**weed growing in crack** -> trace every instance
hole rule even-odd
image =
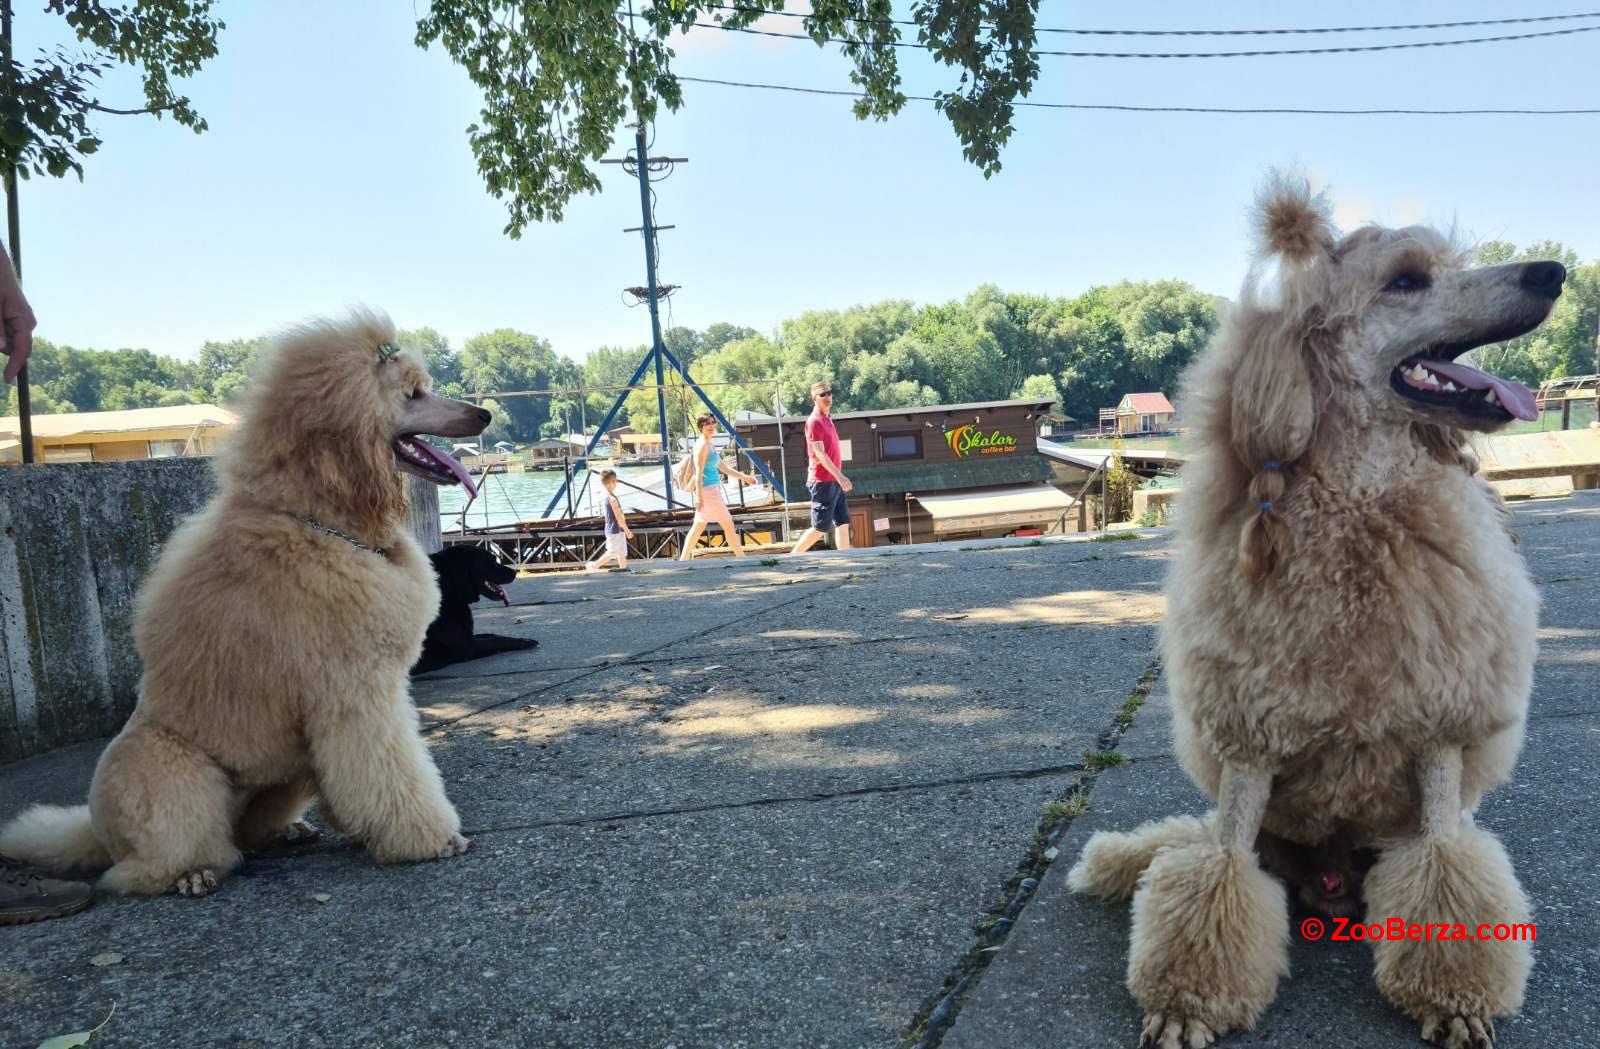
[[[1084,757],[1086,768],[1092,771],[1098,771],[1123,765],[1128,761],[1126,756],[1115,751],[1105,750],[1085,750]]]

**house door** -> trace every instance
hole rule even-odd
[[[850,539],[852,547],[859,548],[869,547],[873,545],[873,535],[870,524],[870,510],[851,510]]]

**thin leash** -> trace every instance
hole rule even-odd
[[[351,536],[338,530],[322,524],[313,518],[306,517],[290,511],[282,511],[288,516],[311,528],[342,540],[361,550],[372,552],[386,559],[390,556],[388,548],[370,546]]]

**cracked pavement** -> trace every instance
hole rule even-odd
[[[1113,716],[1153,664],[1168,538],[1157,531],[1131,541],[968,544],[674,565],[642,563],[634,573],[532,577],[510,586],[511,608],[475,606],[479,630],[539,638],[539,648],[445,668],[413,684],[424,736],[477,848],[459,860],[381,868],[335,837],[253,857],[210,898],[102,899],[82,916],[0,931],[0,1047],[27,1047],[117,1014],[92,1044],[254,1046],[836,1047],[1136,1045],[1138,1016],[1120,983],[1126,955],[1127,911],[1069,897],[1059,882],[1088,832],[1202,805],[1170,758],[1161,682],[1123,735]],[[1483,820],[1501,833],[1539,911],[1539,956],[1523,1015],[1502,1027],[1501,1045],[1594,1044],[1596,878],[1576,856],[1593,852],[1586,799],[1594,794],[1600,646],[1596,609],[1600,499],[1586,495],[1519,508],[1523,547],[1546,599],[1534,716],[1517,781],[1489,798]],[[1260,1030],[1222,1044],[1412,1045],[1415,1033],[1373,990],[1366,953],[1297,943],[1294,972]],[[79,803],[103,741],[0,766],[0,819],[31,802]],[[1041,859],[1043,813],[1084,782],[1090,811],[1057,825],[1057,861]],[[1132,761],[1089,775],[1084,753],[1112,746]]]

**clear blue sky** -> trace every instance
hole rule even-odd
[[[687,84],[685,109],[660,121],[655,152],[692,158],[659,188],[663,280],[684,285],[671,304],[673,322],[698,328],[722,320],[768,331],[797,313],[892,298],[946,302],[987,281],[1013,291],[1073,296],[1099,283],[1175,277],[1232,297],[1245,269],[1247,199],[1269,165],[1297,164],[1332,189],[1341,222],[1454,222],[1476,239],[1563,240],[1588,261],[1600,256],[1595,164],[1600,117],[1356,117],[1152,115],[1022,110],[1000,174],[987,181],[963,159],[947,121],[922,102],[885,124],[855,122],[847,100]],[[647,315],[623,306],[619,289],[644,282],[642,255],[636,185],[609,167],[602,194],[574,200],[563,223],[530,228],[518,242],[503,236],[504,208],[482,188],[464,131],[480,108],[476,89],[442,52],[413,45],[416,3],[223,2],[220,53],[186,89],[212,128],[202,136],[155,118],[101,118],[102,145],[84,180],[34,180],[21,186],[25,282],[46,338],[84,348],[140,347],[192,359],[203,340],[247,337],[358,302],[386,309],[401,327],[435,326],[455,344],[499,326],[535,332],[578,359],[597,345],[646,343]],[[1044,58],[1033,100],[1229,106],[1418,107],[1600,107],[1600,32],[1530,41],[1361,55],[1142,61]],[[1045,0],[1039,25],[1091,28],[1226,28],[1378,24],[1564,13],[1575,9],[1489,2],[1070,4]],[[678,45],[681,74],[848,89],[847,62],[835,49],[701,30]],[[1080,50],[1214,50],[1378,42],[1377,35],[1214,38],[1041,37],[1041,48]],[[18,0],[18,58],[61,25],[39,0]],[[917,51],[901,52],[907,93],[927,94],[953,77]],[[1563,24],[1384,35],[1383,40],[1439,39],[1571,26]],[[108,105],[136,105],[136,84],[119,75],[102,97]]]

